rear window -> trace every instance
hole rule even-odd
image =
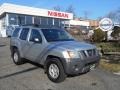
[[[18,37],[20,29],[21,28],[16,28],[13,33],[12,37]]]
[[[29,32],[29,28],[23,28],[20,35],[20,39],[22,40],[26,40]]]

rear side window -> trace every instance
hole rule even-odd
[[[18,37],[20,29],[21,28],[16,28],[14,32],[13,33],[12,37]]]
[[[20,35],[20,39],[22,40],[26,40],[29,32],[29,28],[23,28]]]

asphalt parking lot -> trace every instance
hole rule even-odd
[[[78,76],[72,77],[68,77],[64,82],[60,83],[54,83],[52,82],[48,79],[46,74],[44,74],[44,72],[43,68],[38,65],[36,65],[30,62],[24,64],[19,66],[16,66],[12,61],[10,56],[9,43],[9,39],[5,38],[0,38],[0,90],[120,90],[120,76],[114,75],[112,73],[99,69],[99,68],[86,74]]]

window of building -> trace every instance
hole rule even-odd
[[[32,24],[32,16],[26,16],[26,24]]]
[[[12,25],[17,25],[17,15],[15,14],[8,14],[9,18],[8,21],[9,19],[9,24]]]
[[[25,16],[23,15],[18,15],[18,25],[25,25]]]
[[[22,40],[26,40],[28,35],[29,29],[30,28],[23,28],[20,35],[20,39]]]
[[[20,29],[21,28],[16,28],[15,31],[14,31],[12,36],[14,37],[18,37],[18,36]]]
[[[41,17],[41,25],[47,25],[47,18],[45,17]]]
[[[34,17],[34,24],[35,24],[39,25],[40,23],[40,17]]]
[[[54,25],[55,27],[59,27],[60,25],[59,24],[60,20],[56,18],[54,18]]]
[[[32,29],[31,36],[30,37],[30,41],[34,41],[35,38],[38,38],[40,43],[42,40],[41,36],[39,31],[35,29]]]
[[[48,18],[48,25],[51,26],[53,25],[53,18]]]
[[[64,27],[62,28],[67,27],[69,27],[69,24],[65,24],[65,20],[66,22],[67,20],[62,19],[64,20],[60,20],[60,27]]]

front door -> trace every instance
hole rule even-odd
[[[32,61],[37,62],[39,62],[40,58],[38,57],[41,57],[42,54],[41,54],[43,51],[45,47],[43,44],[41,35],[39,30],[35,29],[32,29],[31,32],[28,44],[27,48],[28,47],[29,52],[25,52],[28,54],[26,54],[27,56],[26,57]]]

